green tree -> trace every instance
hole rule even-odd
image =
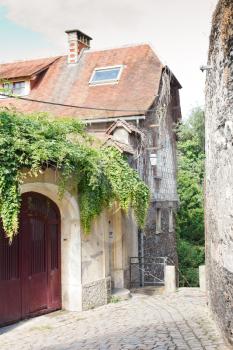
[[[205,140],[205,129],[204,112],[200,107],[196,107],[192,112],[188,120],[181,124],[178,131],[178,190],[180,201],[180,207],[177,216],[177,242],[179,262],[180,272],[180,284],[184,286],[188,285],[193,286],[198,286],[198,266],[204,262],[204,211],[203,184],[204,180]]]

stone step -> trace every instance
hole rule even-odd
[[[165,287],[163,286],[145,286],[147,287],[143,287],[131,289],[131,292],[135,294],[139,294],[150,295],[150,296],[155,295],[159,295],[164,294],[165,290]]]

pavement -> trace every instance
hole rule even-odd
[[[181,288],[176,293],[169,295],[158,295],[137,290],[132,294],[132,298],[126,301],[111,303],[103,307],[83,312],[74,312],[60,311],[25,321],[0,329],[0,350],[6,350],[80,350],[150,350],[154,349],[161,350],[184,350],[188,349],[195,350],[203,349],[208,350],[228,350],[229,348],[225,345],[207,308],[205,295],[197,288]]]

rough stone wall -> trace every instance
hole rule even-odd
[[[104,279],[96,281],[83,285],[82,294],[82,302],[83,310],[87,310],[96,307],[104,305],[110,302],[111,294],[111,278],[109,277]]]
[[[144,123],[144,128],[147,140],[146,147],[147,150],[145,154],[146,162],[144,160],[144,180],[149,184],[152,194],[152,202],[149,211],[146,225],[143,235],[142,242],[141,255],[147,258],[160,257],[166,257],[170,258],[170,264],[172,260],[177,267],[178,261],[176,246],[175,221],[172,230],[169,228],[169,211],[173,210],[173,222],[174,220],[174,215],[178,205],[177,185],[176,180],[177,171],[176,150],[176,135],[174,130],[177,120],[177,115],[173,112],[180,108],[179,101],[179,93],[177,88],[171,84],[171,76],[165,71],[161,81],[160,100],[155,102],[155,112],[150,114]],[[156,213],[157,209],[161,209],[161,229],[159,233],[156,227],[158,223],[156,219]],[[157,166],[152,166],[150,160],[150,153],[156,154],[157,158]]]
[[[209,57],[206,87],[206,201],[205,205],[206,213],[206,249],[207,283],[209,302],[211,308],[217,320],[227,339],[233,344],[233,4],[232,0],[220,0],[213,17],[213,22],[210,40]]]
[[[149,185],[151,189],[153,201],[172,201],[177,202],[178,200],[176,178],[177,167],[176,146],[176,135],[175,131],[177,119],[174,116],[174,109],[177,108],[176,101],[173,97],[177,91],[174,87],[170,86],[171,82],[168,74],[164,72],[166,78],[162,78],[161,85],[165,85],[168,91],[166,97],[165,92],[161,92],[162,96],[158,102],[156,101],[153,112],[149,114],[143,125],[144,131],[146,135],[146,141],[144,157],[146,160],[143,171],[145,180]],[[149,158],[151,154],[155,154],[157,157],[157,166],[152,166]]]
[[[170,263],[174,262],[177,267],[178,262],[176,246],[175,228],[174,226],[172,231],[169,231],[169,212],[170,208],[174,208],[174,203],[168,202],[158,203],[154,202],[150,207],[148,215],[147,225],[146,225],[144,233],[145,234],[143,242],[144,246],[144,257],[170,257]],[[161,208],[161,232],[156,234],[156,212],[157,208]]]

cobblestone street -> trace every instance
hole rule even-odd
[[[214,323],[209,316],[205,296],[197,289],[180,289],[177,293],[169,296],[161,295],[148,295],[135,293],[130,300],[107,305],[96,309],[80,313],[58,312],[19,323],[0,330],[0,350],[12,349],[35,350],[43,349],[52,350],[61,350],[65,349],[74,350],[84,349],[93,350],[101,350],[136,349],[141,350],[148,349],[173,350],[177,349],[182,350],[190,349],[195,350],[203,349],[210,350],[227,350],[219,336]]]

